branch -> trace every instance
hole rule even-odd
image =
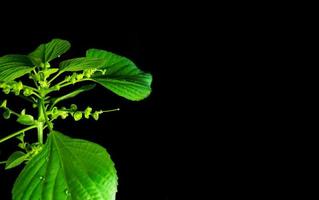
[[[0,143],[1,143],[14,137],[26,131],[33,129],[37,127],[37,125],[32,125],[34,126],[31,126],[16,132],[9,135],[1,139],[0,138]]]

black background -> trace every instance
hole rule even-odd
[[[175,124],[182,124],[187,122],[178,123],[178,118],[198,108],[190,105],[189,112],[184,112],[183,106],[184,102],[179,100],[180,95],[190,99],[194,95],[188,95],[183,88],[178,89],[181,84],[177,75],[178,71],[188,71],[185,65],[178,64],[178,49],[185,47],[189,39],[182,39],[182,31],[175,32],[180,24],[177,18],[166,19],[165,10],[157,11],[156,5],[152,5],[151,9],[139,10],[130,9],[130,4],[125,8],[121,5],[105,7],[105,2],[86,4],[79,3],[68,5],[62,2],[57,2],[44,8],[40,7],[29,9],[23,7],[27,5],[19,4],[19,9],[15,5],[1,6],[2,10],[7,10],[1,14],[2,22],[0,36],[0,55],[14,53],[27,54],[40,44],[47,42],[53,38],[62,38],[70,41],[72,46],[70,51],[63,55],[61,59],[83,56],[88,48],[96,48],[105,49],[127,57],[134,61],[143,71],[150,72],[153,76],[152,93],[150,97],[140,102],[132,102],[117,96],[101,87],[80,96],[74,100],[66,102],[66,106],[74,102],[83,110],[87,105],[97,109],[104,109],[121,108],[120,112],[104,114],[99,121],[87,120],[76,122],[70,119],[56,122],[55,129],[73,137],[86,139],[100,144],[107,149],[116,165],[119,178],[119,186],[116,200],[133,199],[140,199],[165,200],[170,199],[171,187],[174,183],[173,171],[178,173],[178,169],[173,166],[178,159],[178,155],[186,152],[172,152],[173,148],[178,150],[179,143],[183,143],[184,132]],[[11,189],[15,179],[22,168],[6,171],[1,167],[0,179],[2,199],[10,199]],[[0,124],[0,132],[2,137],[21,128],[12,120],[1,119]],[[15,149],[16,141],[11,140],[0,145],[1,152],[0,157],[2,161]],[[8,105],[17,110],[22,109],[25,103],[13,96],[5,97],[1,92],[0,99],[8,98]]]

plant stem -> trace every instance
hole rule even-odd
[[[38,126],[34,125],[32,126],[31,126],[16,132],[9,135],[1,139],[0,138],[0,143],[1,143],[14,137],[26,131],[33,129],[37,127]]]
[[[38,136],[38,142],[39,144],[43,144],[43,130],[44,128],[43,129],[43,125],[44,127],[43,122],[38,122],[37,130]]]
[[[86,78],[84,79],[79,80],[74,83],[70,82],[60,85],[60,88],[66,87],[66,86],[70,85],[74,84],[73,85],[76,83],[77,83],[85,81],[89,81],[93,79],[87,78]]]
[[[11,113],[18,117],[20,117],[20,114],[12,110],[7,107],[6,109]]]
[[[46,110],[44,103],[44,100],[42,99],[41,98],[40,102],[44,116],[46,124],[47,124],[50,131],[52,131],[53,130],[52,125],[49,121]]]
[[[44,102],[44,97],[40,97],[42,98],[39,98],[38,113],[38,124],[37,128],[38,132],[38,142],[41,144],[43,144],[43,131],[46,123],[51,133],[52,129],[53,130],[51,121],[49,122],[45,107]]]
[[[48,82],[49,84],[53,82],[51,81],[53,81],[63,73],[64,72],[59,72],[49,81]]]

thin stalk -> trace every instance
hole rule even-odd
[[[32,125],[34,126],[31,126],[16,132],[9,135],[1,139],[0,138],[0,143],[1,143],[14,137],[15,137],[20,134],[29,130],[33,129],[37,127],[37,125]]]
[[[51,81],[53,81],[63,73],[64,72],[59,72],[49,81],[48,82],[49,84],[53,82]]]
[[[39,144],[43,144],[43,135],[44,125],[43,124],[45,123],[41,122],[38,122],[37,130],[38,136],[38,142]]]
[[[52,131],[53,129],[52,125],[49,120],[47,114],[46,109],[44,104],[45,104],[43,99],[40,99],[40,104],[41,108],[40,108],[42,111],[45,121],[48,126],[49,130]]]
[[[61,88],[65,87],[69,85],[73,85],[73,84],[85,81],[89,81],[93,79],[87,78],[86,79],[82,79],[77,81],[74,83],[70,82],[60,85],[60,89]]]

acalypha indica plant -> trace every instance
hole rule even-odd
[[[17,151],[13,152],[6,161],[1,161],[7,170],[22,164],[26,164],[15,182],[12,191],[12,200],[114,200],[116,195],[118,182],[115,166],[106,150],[102,146],[85,140],[72,138],[56,130],[54,126],[54,121],[71,117],[76,121],[92,118],[97,120],[102,113],[115,111],[119,109],[105,110],[95,110],[89,106],[80,109],[76,104],[65,105],[64,100],[71,99],[82,93],[93,89],[96,85],[100,85],[116,94],[129,100],[136,101],[142,100],[150,94],[152,78],[151,74],[142,72],[133,62],[126,58],[104,50],[94,49],[87,50],[85,56],[62,61],[53,67],[51,61],[58,58],[70,49],[70,44],[67,40],[54,39],[49,42],[41,45],[28,55],[11,54],[0,57],[0,89],[7,95],[13,94],[24,99],[30,103],[30,109],[14,110],[17,106],[4,99],[0,99],[0,109],[5,119],[13,118],[23,128],[11,134],[0,133],[0,144],[12,138],[17,142]],[[26,141],[26,134],[37,134],[37,141]]]

